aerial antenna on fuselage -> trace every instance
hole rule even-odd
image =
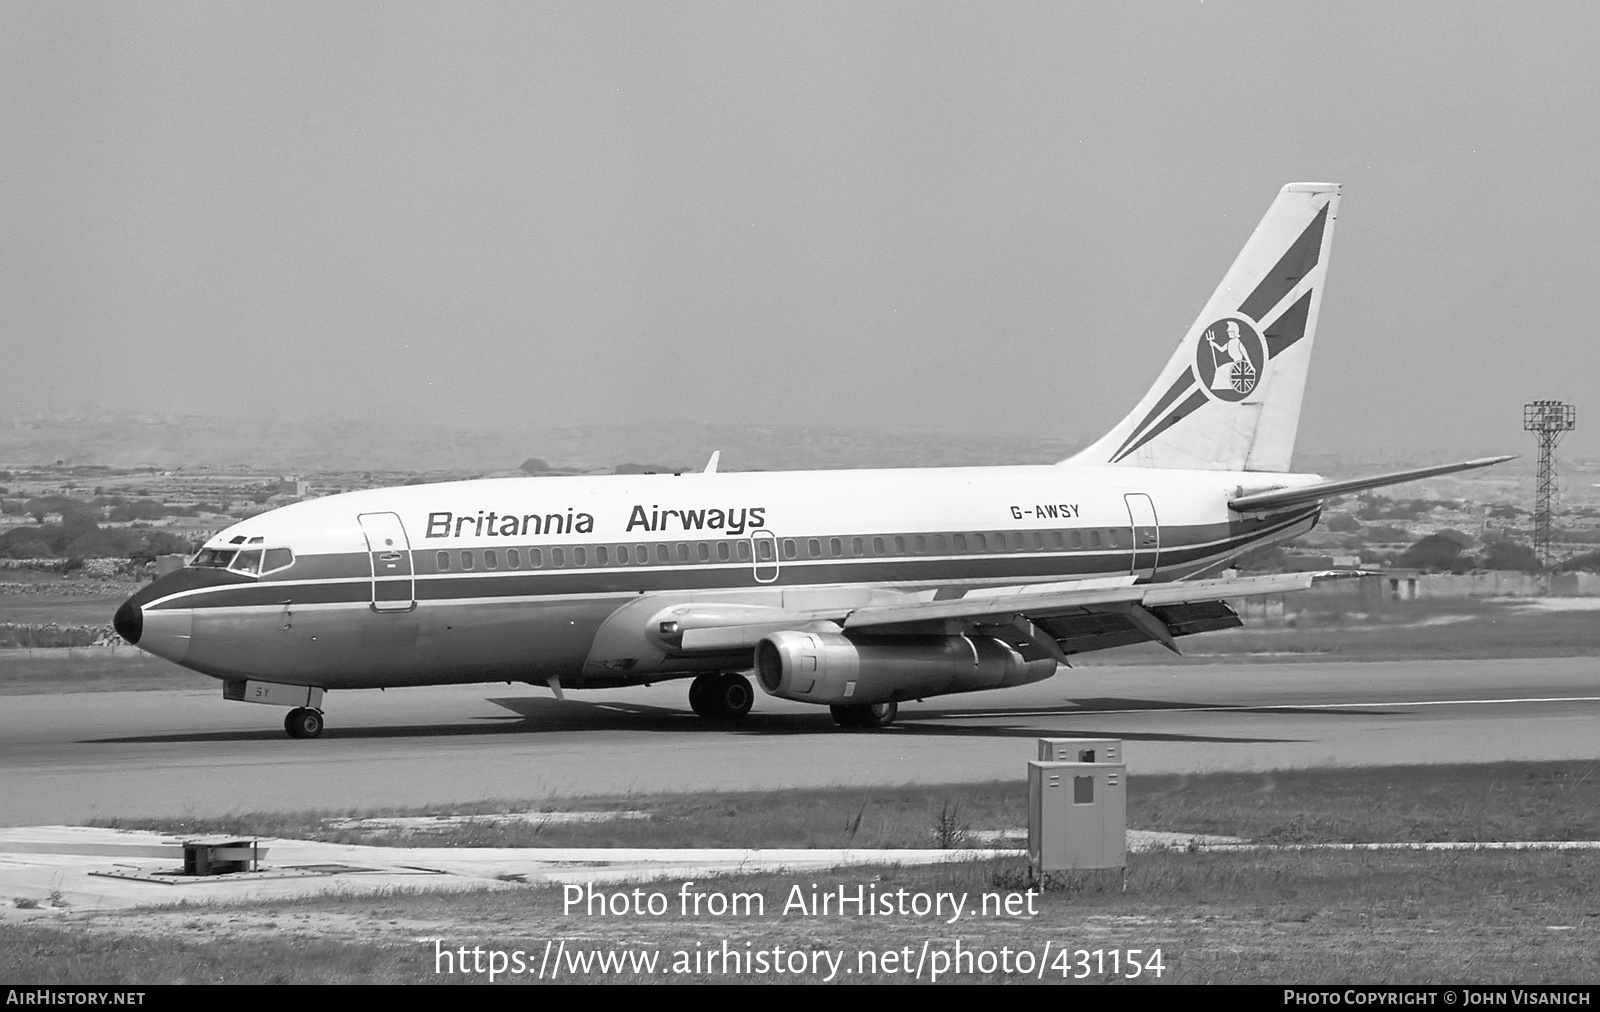
[[[718,465],[720,458],[720,450],[716,450],[712,454],[708,462],[703,471],[706,474],[712,474],[717,472]]]

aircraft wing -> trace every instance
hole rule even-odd
[[[1313,573],[1293,573],[1238,578],[1033,593],[1024,588],[1010,595],[912,603],[906,605],[867,607],[854,610],[844,619],[843,628],[853,630],[937,619],[990,619],[1000,616],[1046,617],[1092,606],[1137,603],[1143,605],[1166,605],[1304,590],[1311,585]]]
[[[1229,500],[1229,507],[1237,511],[1270,510],[1308,504],[1336,495],[1346,494],[1429,477],[1488,466],[1512,459],[1515,455],[1498,456],[1341,481],[1329,481],[1298,487],[1283,487],[1250,492]]]
[[[765,635],[786,630],[830,629],[881,635],[950,634],[952,626],[1035,646],[1064,663],[1068,654],[1155,639],[1176,652],[1175,636],[1238,626],[1240,621],[1224,599],[1298,591],[1309,587],[1317,573],[1293,573],[1261,576],[1134,585],[1131,578],[1087,586],[1058,583],[1045,590],[1036,585],[974,592],[960,599],[908,601],[798,610],[708,604],[675,606],[658,618],[658,634],[683,653],[728,652],[754,648]]]

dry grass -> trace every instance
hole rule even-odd
[[[486,982],[486,974],[436,975],[436,946],[525,951],[532,966],[548,940],[575,949],[634,949],[664,954],[729,947],[842,950],[853,963],[856,951],[932,947],[1009,950],[1162,950],[1163,983],[1550,983],[1600,980],[1600,854],[1392,853],[1153,854],[1132,858],[1125,892],[1114,873],[1057,880],[1037,899],[1037,917],[967,916],[952,925],[933,916],[813,916],[782,910],[791,888],[966,893],[973,908],[983,893],[1026,888],[1026,871],[1016,863],[984,862],[946,867],[727,877],[697,883],[697,888],[763,895],[762,913],[736,919],[683,915],[675,905],[662,917],[564,912],[560,887],[544,886],[490,893],[330,897],[209,909],[190,907],[83,918],[68,926],[0,926],[0,979],[52,982],[137,983],[391,983]],[[752,975],[603,973],[593,970],[576,981],[627,982],[777,981]],[[963,980],[1015,981],[1018,973],[966,975]],[[676,898],[680,882],[640,886]],[[907,975],[882,973],[841,979],[902,981]],[[1090,983],[1113,979],[1091,971]]]
[[[540,802],[491,801],[417,809],[389,808],[351,812],[257,813],[202,820],[149,819],[101,821],[100,825],[192,835],[250,835],[378,845],[548,847],[852,847],[888,848],[983,845],[974,831],[1015,829],[1026,825],[1027,787],[1022,781],[1001,781],[987,784],[789,790],[778,793],[749,792],[580,798]],[[1269,843],[1600,839],[1600,763],[1568,761],[1129,777],[1128,823],[1131,828],[1228,835]],[[379,816],[486,815],[542,810],[644,813],[649,818],[586,823],[454,824],[437,831],[343,828],[330,825],[336,819]]]
[[[1453,598],[1394,602],[1318,596],[1290,602],[1296,609],[1284,620],[1249,622],[1244,628],[1199,634],[1178,641],[1185,657],[1180,658],[1152,643],[1083,656],[1083,665],[1178,664],[1211,661],[1246,663],[1253,661],[1454,659],[1600,656],[1600,625],[1593,611],[1544,611],[1497,599]]]
[[[219,683],[208,677],[147,654],[123,652],[113,654],[108,650],[84,648],[73,656],[60,655],[30,656],[27,650],[0,650],[0,695],[31,695],[107,691],[126,691],[172,689],[215,689]]]
[[[983,893],[1026,889],[1031,877],[1020,861],[980,861],[941,867],[730,876],[697,883],[705,891],[758,893],[765,901],[759,915],[733,919],[690,915],[669,904],[665,917],[564,911],[561,887],[546,885],[484,893],[323,897],[215,908],[186,906],[109,915],[70,915],[66,924],[0,926],[0,979],[52,982],[487,982],[484,974],[436,976],[434,938],[448,948],[522,949],[531,966],[548,941],[573,948],[658,952],[664,958],[729,945],[855,952],[962,945],[969,950],[1068,948],[1067,980],[1080,970],[1075,951],[1161,949],[1165,983],[1559,983],[1600,979],[1600,852],[1291,852],[1131,854],[1125,890],[1116,872],[1049,877],[1035,917],[818,916],[782,911],[792,888],[965,893],[975,910]],[[1600,836],[1600,772],[1594,763],[1510,763],[1494,765],[1131,778],[1130,825],[1299,841],[1542,839]],[[1020,784],[574,800],[564,808],[647,810],[651,820],[551,826],[535,834],[540,843],[670,845],[839,844],[875,831],[888,842],[926,845],[938,832],[1021,825],[1024,798]],[[183,824],[184,829],[271,832],[322,826],[326,816],[314,814]],[[775,981],[750,975],[603,973],[596,969],[575,979],[599,982]],[[961,980],[1018,981],[1018,974],[998,971]],[[522,808],[488,803],[455,810],[462,814]],[[676,897],[682,882],[638,886]],[[906,980],[882,971],[849,980]],[[441,845],[492,842],[444,836]],[[523,828],[499,836],[509,845]]]

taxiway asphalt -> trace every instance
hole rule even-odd
[[[329,693],[327,731],[319,740],[293,741],[283,734],[280,708],[222,701],[218,687],[197,677],[195,690],[5,696],[0,702],[0,826],[77,823],[93,818],[215,815],[246,811],[373,808],[496,799],[554,800],[596,794],[986,781],[1022,777],[1040,736],[1122,737],[1131,774],[1144,773],[1519,760],[1600,759],[1600,663],[1593,658],[1512,660],[1210,664],[1082,668],[1029,687],[902,704],[900,722],[882,731],[840,731],[821,708],[760,695],[750,716],[733,726],[708,723],[688,712],[685,680],[626,690],[570,693],[562,703],[541,687],[494,685]]]

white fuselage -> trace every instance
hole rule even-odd
[[[989,588],[1133,576],[1138,582],[1179,580],[1217,569],[1242,552],[1305,532],[1315,521],[1316,508],[1241,517],[1226,505],[1242,488],[1310,483],[1316,476],[1042,465],[1002,467],[490,479],[370,490],[305,501],[245,520],[212,538],[193,565],[155,581],[133,599],[142,612],[141,648],[224,680],[259,679],[329,688],[558,678],[571,687],[615,685],[749,666],[749,656],[674,656],[648,635],[649,617],[682,602],[797,608],[953,596]]]

